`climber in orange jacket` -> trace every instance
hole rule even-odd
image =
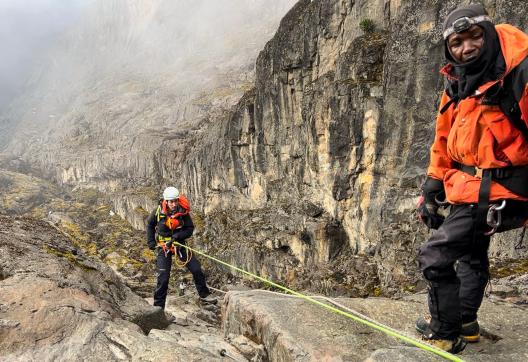
[[[436,230],[419,251],[419,265],[429,286],[428,302],[431,318],[420,318],[415,325],[426,341],[452,353],[459,353],[465,346],[466,341],[477,342],[480,336],[477,315],[489,277],[488,246],[493,233],[523,226],[528,218],[528,77],[528,35],[511,25],[503,24],[494,26],[483,5],[474,4],[457,8],[448,15],[443,26],[443,34],[447,64],[440,72],[447,78],[447,87],[442,96],[436,123],[436,133],[430,156],[430,163],[418,208],[418,214],[427,226]],[[446,219],[438,213],[439,207],[450,205],[450,211]]]

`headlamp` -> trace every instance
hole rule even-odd
[[[486,21],[492,22],[491,18],[486,15],[482,15],[474,17],[467,17],[467,16],[459,18],[454,21],[452,25],[443,32],[443,37],[445,41],[451,34],[455,33],[461,33],[466,31],[473,25],[477,24],[481,22]]]

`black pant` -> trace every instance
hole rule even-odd
[[[420,267],[429,285],[428,296],[429,309],[432,317],[430,328],[437,338],[452,339],[460,334],[461,324],[475,320],[483,298],[484,292],[489,276],[489,270],[488,249],[491,237],[484,235],[487,228],[478,227],[474,219],[473,205],[453,205],[450,213],[442,225],[419,250],[419,259]],[[522,226],[524,222],[528,217],[528,203],[507,200],[506,209],[502,211],[503,224],[499,231],[504,231]]]
[[[169,253],[166,257],[162,249],[157,249],[157,285],[154,294],[154,306],[159,306],[165,309],[165,304],[168,291],[169,281],[172,264],[172,253]],[[210,292],[206,284],[205,276],[202,270],[199,262],[196,257],[193,255],[186,265],[187,269],[192,273],[194,282],[197,290],[200,297],[205,297],[210,294]],[[186,261],[187,257],[187,249],[180,247],[177,250],[178,258],[182,261]]]

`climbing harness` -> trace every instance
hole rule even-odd
[[[249,276],[274,287],[331,311],[337,314],[339,314],[396,338],[421,349],[428,351],[451,361],[463,362],[463,360],[452,354],[411,337],[409,337],[394,329],[383,325],[383,324],[359,315],[360,313],[348,312],[320,301],[314,298],[303,294],[276,283],[228,263],[176,241],[174,241],[175,244],[197,254],[205,257],[229,268]]]
[[[156,239],[158,244],[158,247],[161,248],[166,258],[167,257],[171,254],[170,253],[174,254],[176,253],[176,249],[174,245],[173,244],[171,237],[165,237],[158,235],[156,235]]]
[[[192,257],[192,251],[188,248],[185,253],[185,257],[184,257],[181,246],[175,247],[174,245],[174,241],[172,241],[171,237],[163,237],[158,235],[157,237],[158,247],[162,249],[165,257],[167,257],[172,254],[172,255],[176,255],[179,257],[175,261],[176,267],[182,268],[186,266],[190,261]]]

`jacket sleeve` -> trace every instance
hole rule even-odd
[[[156,246],[155,233],[155,229],[157,224],[156,215],[156,210],[153,210],[146,220],[146,221],[147,243],[148,247],[152,249]]]
[[[436,124],[435,138],[430,150],[430,162],[427,173],[428,176],[434,179],[443,180],[446,172],[454,167],[454,161],[448,156],[447,149],[447,140],[451,129],[454,105],[452,105],[442,114],[438,112]],[[441,100],[439,110],[451,99],[444,90]]]
[[[524,82],[524,90],[521,97],[519,101],[519,107],[521,111],[521,117],[527,126],[528,128],[528,80],[527,80],[525,81]],[[528,74],[524,77],[528,78]]]
[[[190,214],[187,214],[182,217],[183,222],[183,226],[182,228],[175,231],[172,236],[172,239],[176,241],[182,241],[189,237],[193,235],[194,229],[194,225],[190,216]]]

